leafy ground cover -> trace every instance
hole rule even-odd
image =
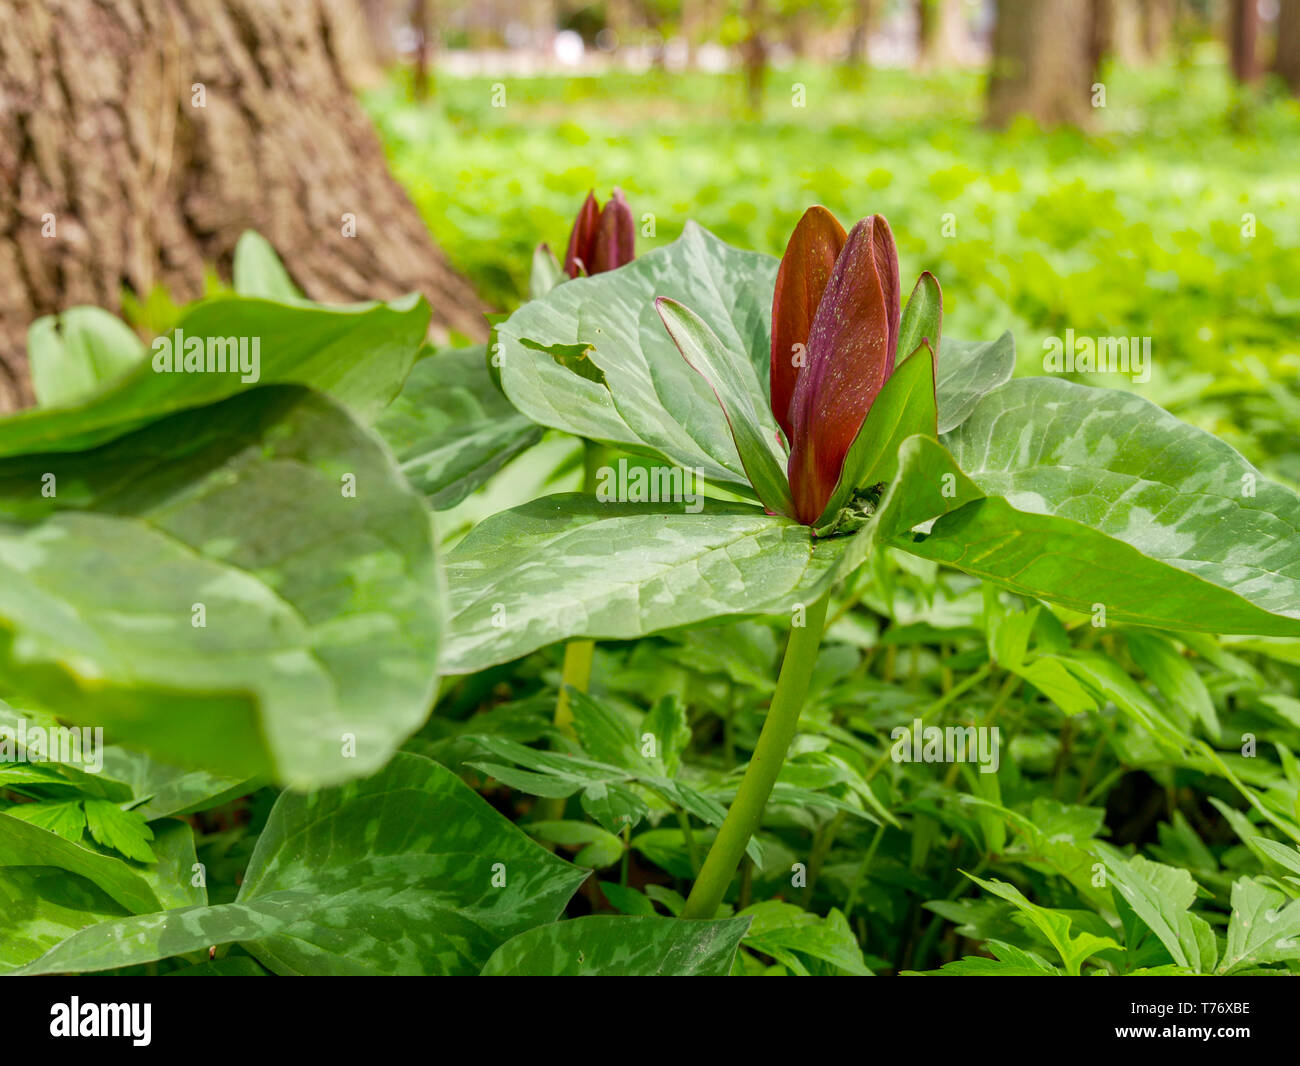
[[[934,79],[924,97],[883,73],[858,90],[810,77],[807,112],[767,119],[729,147],[717,135],[729,82],[665,83],[657,118],[636,117],[653,80],[520,84],[490,122],[487,83],[447,83],[441,112],[374,99],[399,165],[453,254],[503,305],[490,346],[430,348],[420,299],[331,308],[303,300],[264,241],[243,238],[231,287],[179,310],[149,345],[106,313],[85,308],[33,326],[30,349],[40,405],[0,424],[0,973],[214,974],[1223,975],[1300,972],[1300,504],[1292,487],[1295,317],[1284,275],[1300,239],[1284,206],[1289,112],[1265,105],[1245,133],[1213,127],[1214,153],[1195,145],[1189,116],[1227,108],[1206,74],[1184,85],[1118,78],[1110,94],[1143,93],[1146,132],[996,136],[967,130],[966,79]],[[531,246],[562,247],[581,196],[615,176],[657,230],[598,276],[570,278]],[[1147,384],[1041,375],[1041,338],[1063,330],[1147,333],[1170,352]],[[788,339],[805,355],[788,408],[770,386]],[[819,274],[817,240],[784,244],[800,219],[832,246]],[[845,401],[860,415],[846,436],[836,414]],[[583,161],[555,165],[557,136]],[[878,120],[854,118],[865,100],[882,101]],[[774,167],[764,145],[798,161]],[[1241,213],[1260,223],[1243,243]]]
[[[1300,241],[1292,175],[1300,166],[1297,104],[1282,97],[1242,111],[1217,56],[1187,68],[1108,73],[1106,104],[1091,135],[1019,125],[1002,134],[981,129],[981,74],[873,71],[860,82],[827,67],[773,72],[761,120],[739,111],[742,90],[734,76],[659,74],[509,80],[503,107],[492,107],[494,79],[445,79],[436,106],[416,107],[398,81],[366,97],[395,167],[441,244],[495,306],[511,310],[526,294],[532,247],[564,240],[577,202],[592,188],[622,185],[637,216],[654,214],[654,237],[639,234],[641,253],[676,240],[689,218],[737,246],[779,255],[804,206],[819,202],[846,219],[877,211],[890,219],[907,262],[962,282],[947,288],[945,312],[954,336],[984,336],[991,322],[1015,332],[1022,373],[1042,373],[1043,340],[1066,334],[1152,338],[1151,381],[1139,386],[1123,375],[1104,375],[1095,383],[1134,389],[1227,440],[1262,467],[1300,481],[1299,415],[1289,385],[1299,370],[1300,301],[1293,282],[1295,250]],[[805,107],[793,107],[795,86],[803,86]],[[1246,215],[1253,216],[1253,236],[1243,236]]]

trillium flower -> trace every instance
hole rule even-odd
[[[656,302],[662,319],[686,361],[706,378],[724,409],[742,464],[754,490],[769,511],[786,515],[821,532],[837,527],[840,514],[875,483],[889,478],[902,432],[936,434],[934,374],[941,319],[941,292],[932,274],[923,273],[903,313],[896,245],[886,220],[878,214],[859,221],[848,234],[830,212],[817,205],[804,214],[791,237],[777,272],[772,309],[768,397],[776,428],[758,413],[735,359],[700,318],[675,301],[660,297]],[[877,399],[894,375],[900,342],[910,371],[893,389],[889,412],[864,430]]]
[[[563,269],[570,278],[607,272],[630,262],[635,258],[635,227],[632,214],[622,191],[617,186],[602,210],[592,191],[588,194],[579,211],[569,239]]]
[[[900,322],[899,265],[893,236],[885,219],[877,214],[859,222],[848,235],[828,210],[814,206],[805,213],[792,235],[779,268],[773,303],[770,375],[772,412],[790,444],[788,475],[797,520],[810,525],[819,519],[838,483],[844,460],[879,392],[895,368]]]

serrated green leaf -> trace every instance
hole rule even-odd
[[[92,838],[103,847],[110,848],[135,861],[149,863],[156,862],[156,857],[149,844],[154,835],[142,816],[134,810],[125,810],[108,800],[88,798],[83,802],[86,818],[86,826]]]

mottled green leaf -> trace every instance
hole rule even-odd
[[[706,478],[745,487],[748,483],[721,408],[705,381],[685,363],[655,311],[654,300],[662,295],[688,305],[704,320],[734,361],[755,410],[766,410],[771,306],[777,263],[774,258],[733,248],[689,221],[679,239],[619,269],[555,286],[544,298],[525,305],[498,328],[502,387],[514,405],[533,421],[591,439],[613,443],[690,468],[700,468]],[[546,350],[555,345],[584,345],[605,383],[581,376],[557,362]]]
[[[752,365],[744,355],[730,352],[698,314],[677,301],[661,297],[656,303],[666,328],[688,365],[702,376],[715,395],[723,411],[748,481],[768,510],[791,517],[795,514],[789,483],[785,470],[786,455],[781,443],[781,433],[767,405],[761,403],[752,386]]]
[[[541,429],[515,410],[492,382],[487,367],[484,347],[433,352],[417,361],[398,396],[375,423],[375,429],[391,446],[407,479],[429,498],[434,509],[444,510],[454,506],[520,452],[541,439]]]
[[[92,451],[0,461],[0,661],[13,688],[73,720],[108,727],[112,738],[181,765],[198,765],[236,778],[265,774],[303,785],[370,773],[428,716],[440,627],[439,585],[427,509],[397,472],[386,449],[332,401],[299,388],[260,388],[224,403],[173,416]],[[56,476],[57,496],[40,495],[46,473]]]
[[[1037,377],[1015,381],[984,397],[964,425],[943,438],[960,470],[989,497],[946,515],[908,549],[1010,587],[1090,612],[1094,603],[1105,604],[1109,618],[1154,626],[1269,635],[1300,634],[1300,496],[1264,477],[1227,445],[1134,395]]]
[[[282,793],[259,840],[240,891],[239,903],[253,905],[261,898],[301,891],[314,901],[310,913],[285,926],[282,932],[249,942],[241,936],[248,951],[278,974],[443,974],[476,972],[500,943],[527,928],[554,920],[587,874],[544,850],[489,806],[450,771],[422,757],[401,753],[373,778],[310,794]]]
[[[666,917],[590,916],[534,928],[508,941],[495,951],[481,972],[486,976],[536,975],[575,976],[722,976],[728,973],[737,948],[751,921],[741,917],[711,921],[691,921]]]
[[[679,505],[604,504],[583,495],[551,496],[499,514],[479,525],[450,553],[446,564],[453,624],[441,664],[444,673],[467,673],[518,657],[550,643],[576,636],[600,639],[629,639],[659,630],[737,614],[788,613],[796,603],[810,603],[844,551],[846,538],[813,539],[807,527],[747,506],[708,503],[700,514],[683,513]]]
[[[127,910],[89,880],[50,866],[0,866],[0,974],[25,965],[82,929],[126,915]]]
[[[979,342],[944,338],[939,352],[936,388],[938,396],[938,432],[947,434],[966,420],[984,395],[1011,380],[1015,365],[1014,338],[1010,332],[1005,332],[993,341]]]

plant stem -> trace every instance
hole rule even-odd
[[[585,693],[589,685],[595,646],[595,642],[590,640],[570,640],[565,647],[562,674],[554,716],[554,724],[568,734],[573,736],[573,717],[568,687]]]
[[[780,771],[797,727],[822,638],[829,594],[807,608],[804,627],[792,627],[773,698],[754,751],[726,818],[710,849],[682,913],[683,918],[713,919],[751,838],[760,825],[763,811]]]

